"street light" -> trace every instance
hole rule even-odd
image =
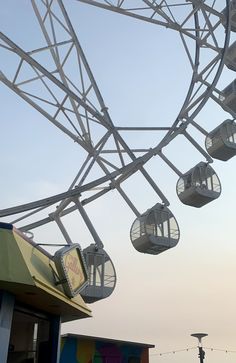
[[[198,343],[199,355],[198,354],[200,361],[200,363],[205,363],[203,362],[205,357],[205,352],[202,347],[202,341],[201,343],[202,338],[206,337],[207,336],[209,335],[205,333],[195,333],[190,335],[198,339]]]

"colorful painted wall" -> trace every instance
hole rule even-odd
[[[60,363],[148,363],[149,359],[149,351],[148,347],[139,346],[138,344],[132,343],[127,344],[124,342],[112,342],[104,340],[94,339],[89,339],[80,338],[72,336],[62,337],[61,354],[60,359]]]

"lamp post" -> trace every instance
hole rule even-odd
[[[200,363],[204,363],[205,353],[205,351],[203,349],[201,340],[203,340],[201,339],[205,337],[209,334],[203,333],[195,333],[190,335],[198,339],[198,343],[199,355],[198,354],[200,361]]]

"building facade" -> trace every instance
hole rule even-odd
[[[68,334],[61,337],[61,348],[60,363],[149,363],[149,349],[154,347],[154,345],[131,342],[95,337],[80,335]]]
[[[0,359],[1,363],[58,363],[60,352],[60,323],[79,319],[91,316],[91,312],[79,294],[73,297],[68,297],[67,291],[62,285],[68,282],[60,279],[59,272],[55,262],[55,258],[10,224],[4,223],[0,223]],[[83,274],[78,259],[73,265],[75,271],[80,279]],[[76,282],[75,272],[72,276]],[[74,255],[68,257],[74,258]],[[75,286],[77,290],[77,284]]]

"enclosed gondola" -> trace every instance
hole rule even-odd
[[[219,197],[221,193],[221,185],[218,177],[214,170],[211,166],[203,162],[201,162],[181,176],[177,183],[177,194],[182,203],[191,206],[199,208],[215,199]]]
[[[86,303],[92,303],[110,296],[114,289],[116,284],[116,274],[114,266],[110,258],[104,249],[98,247],[94,244],[92,244],[83,250],[83,254],[86,262],[88,273],[88,284],[83,291],[82,289],[81,295]]]
[[[236,113],[236,79],[228,85],[221,93],[220,98],[223,107],[225,106],[231,110],[235,113]]]
[[[158,203],[135,220],[131,228],[130,235],[131,241],[133,245],[136,250],[143,253],[152,254],[156,255],[169,249],[176,246],[179,240],[179,228],[176,219],[168,208]]]
[[[236,71],[236,41],[229,46],[225,60],[225,65],[230,69],[234,71]]]
[[[231,31],[236,32],[236,0],[231,0],[229,5],[230,9],[230,17]],[[223,21],[223,25],[226,26],[227,22],[227,11],[228,13],[227,6],[222,12],[224,16]]]
[[[233,157],[236,153],[236,123],[232,120],[225,120],[224,122],[208,134],[205,142],[206,148],[209,154],[214,158],[224,161],[226,161]]]

